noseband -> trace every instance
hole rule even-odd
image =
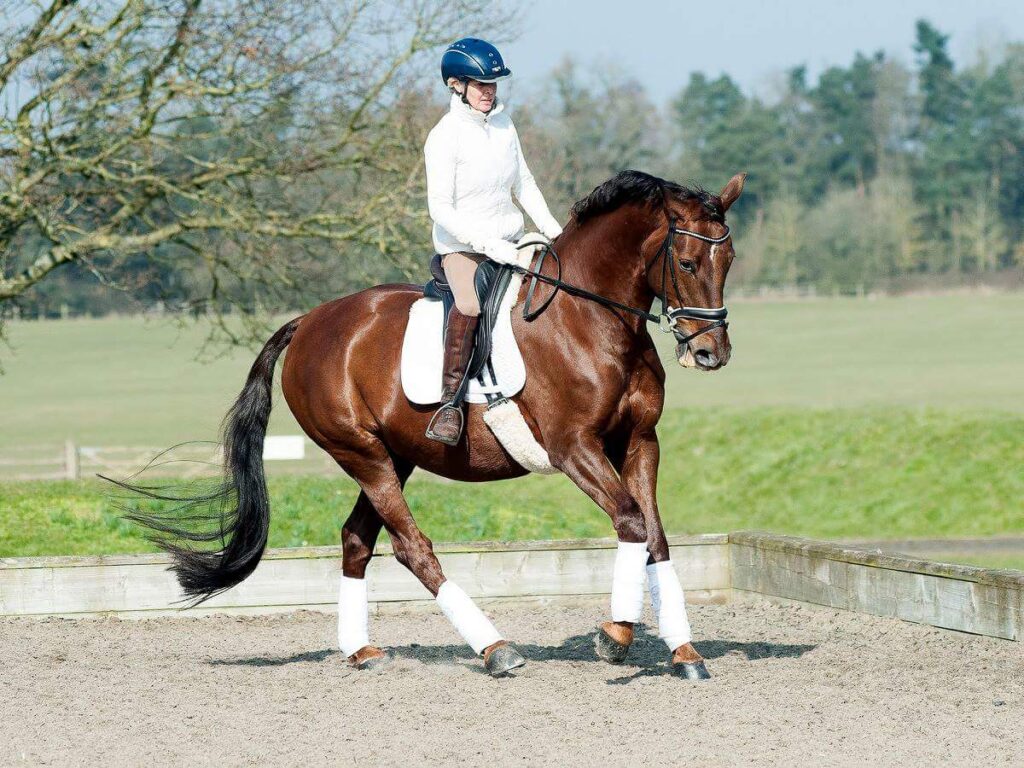
[[[517,248],[543,246],[530,269],[510,264],[514,271],[530,279],[523,309],[524,320],[533,320],[545,310],[559,290],[613,308],[626,311],[658,324],[660,331],[673,334],[684,352],[691,341],[701,335],[717,328],[728,328],[726,320],[728,312],[725,306],[714,308],[690,307],[683,305],[673,253],[675,235],[689,236],[714,245],[724,242],[732,235],[729,227],[725,224],[725,234],[716,238],[675,226],[675,218],[669,217],[668,231],[664,241],[656,254],[646,266],[645,275],[661,258],[662,262],[662,289],[660,297],[662,312],[658,314],[626,305],[565,282],[561,280],[562,269],[560,259],[550,242],[534,241],[518,244]],[[531,309],[534,294],[539,281],[556,288],[538,309]],[[709,321],[708,325],[691,334],[684,334],[676,329],[675,324],[680,319]],[[544,262],[550,253],[556,264],[557,278],[552,278],[541,274]],[[669,277],[681,306],[677,307],[670,306],[668,296]]]

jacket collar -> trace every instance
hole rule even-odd
[[[460,94],[452,93],[450,101],[450,112],[461,119],[465,119],[481,125],[503,111],[504,109],[504,102],[500,99],[496,98],[495,103],[489,113],[484,113],[472,108],[467,104],[463,102]]]

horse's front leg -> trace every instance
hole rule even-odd
[[[645,570],[648,559],[648,531],[644,513],[637,501],[625,486],[604,451],[602,442],[595,436],[575,440],[552,455],[552,462],[609,515],[617,535],[618,545],[614,564],[611,597],[611,621],[602,624],[597,635],[597,652],[600,657],[612,663],[620,663],[625,660],[634,632],[634,624],[640,620],[643,609]]]
[[[706,679],[710,677],[702,658],[691,644],[692,635],[686,611],[684,595],[677,573],[671,561],[668,545],[658,508],[656,490],[660,450],[657,437],[653,430],[638,430],[633,431],[628,441],[621,467],[621,476],[626,489],[637,501],[645,519],[650,557],[646,570],[653,608],[658,624],[658,633],[672,653],[673,671],[686,679]]]

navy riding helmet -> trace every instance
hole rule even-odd
[[[479,82],[490,83],[510,77],[512,73],[505,65],[501,55],[495,46],[483,40],[474,38],[463,38],[449,45],[443,55],[441,63],[441,73],[443,81],[447,86],[449,78],[455,77],[461,80],[473,79]]]

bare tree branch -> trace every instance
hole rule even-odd
[[[50,26],[61,11],[77,2],[77,0],[53,0],[49,7],[45,8],[23,37],[9,48],[8,53],[0,67],[0,89],[5,87],[16,68],[35,51],[35,47],[44,33]]]
[[[352,280],[412,273],[429,247],[429,228],[423,203],[422,140],[439,113],[442,94],[434,76],[438,47],[460,29],[500,33],[514,13],[488,0],[248,0],[128,0],[115,4],[54,0],[20,28],[0,32],[0,110],[0,306],[19,299],[70,264],[80,263],[100,283],[151,297],[163,296],[183,307],[249,311]]]

